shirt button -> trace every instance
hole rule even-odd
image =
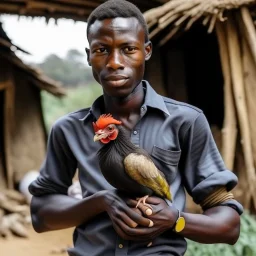
[[[122,249],[123,248],[123,244],[119,244],[119,248]]]
[[[137,135],[138,132],[136,130],[132,132],[134,133],[132,134]]]

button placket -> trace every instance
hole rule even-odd
[[[146,106],[142,106],[140,110],[142,111],[140,111],[140,115],[142,118],[145,114],[147,109]]]
[[[139,146],[139,137],[140,125],[140,121],[136,126],[131,134],[131,141],[134,145]]]

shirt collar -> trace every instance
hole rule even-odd
[[[143,103],[142,107],[144,106],[153,108],[158,109],[163,112],[169,116],[170,115],[168,110],[166,106],[162,96],[156,93],[156,92],[146,80],[144,80],[142,81],[143,85],[144,89],[145,87],[146,92],[144,104]],[[99,119],[98,118],[101,114],[101,109],[105,108],[104,107],[104,99],[102,94],[101,96],[96,99],[92,105],[89,111],[85,116],[85,117],[79,120],[84,121],[91,115],[95,117],[95,119]]]
[[[156,92],[146,80],[143,80],[143,85],[146,90],[145,100],[143,105],[149,107],[153,108],[158,109],[163,112],[169,116],[170,114],[167,108],[163,98],[162,96],[156,93]]]
[[[93,103],[90,109],[89,108],[89,112],[81,119],[80,120],[80,121],[84,121],[91,116],[92,116],[96,119],[98,119],[101,114],[101,109],[103,109],[104,101],[103,95],[102,95],[98,97]]]

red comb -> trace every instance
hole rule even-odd
[[[104,114],[99,117],[99,119],[95,122],[97,123],[93,123],[93,125],[94,131],[98,131],[99,129],[103,129],[109,125],[111,124],[115,124],[119,125],[123,123],[122,122],[113,118],[111,114]]]

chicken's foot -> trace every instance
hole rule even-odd
[[[136,207],[137,209],[140,203],[143,203],[143,205],[151,209],[152,210],[153,210],[152,206],[146,203],[146,199],[150,196],[148,195],[145,196],[140,198],[137,198],[138,201]]]

